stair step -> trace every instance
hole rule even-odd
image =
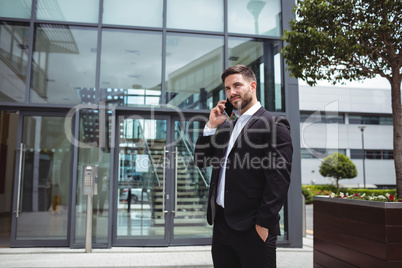
[[[192,202],[199,203],[201,202],[201,198],[197,197],[191,197],[187,198],[178,198],[178,200],[177,200],[179,204],[182,203],[187,203]],[[153,203],[159,203],[157,202],[162,203],[163,201],[163,199],[159,197],[160,198],[155,198],[155,202]]]
[[[203,226],[207,225],[207,223],[206,219],[193,218],[193,219],[183,219],[178,218],[180,219],[174,219],[174,224],[177,225],[189,225],[193,226],[197,225],[197,226],[201,225]],[[165,219],[155,219],[154,221],[155,225],[164,225],[165,223]]]
[[[206,216],[206,211],[179,211],[175,213],[176,217],[187,217],[202,216]],[[157,217],[161,217],[165,214],[161,211],[159,212],[155,212],[155,216]]]
[[[182,204],[178,203],[178,205],[177,205],[179,210],[182,209],[202,209],[203,207],[203,205],[201,204]],[[163,205],[154,205],[154,208],[157,209],[162,209],[163,207]]]

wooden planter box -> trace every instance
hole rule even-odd
[[[332,198],[320,196],[314,196],[314,268],[325,267],[347,268],[350,267],[402,267],[402,203],[392,202],[380,202]]]

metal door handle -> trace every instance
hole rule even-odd
[[[166,160],[166,153],[168,153],[167,149],[166,151],[166,146],[164,146],[163,151],[163,192],[162,196],[163,204],[163,208],[162,208],[164,216],[168,212],[165,208],[165,202],[166,184],[166,170],[165,166]]]
[[[175,174],[174,178],[175,182],[175,197],[174,195],[175,200],[175,204],[174,208],[173,213],[175,213],[175,218],[177,215],[177,207],[178,199],[177,201],[178,193],[178,188],[177,190],[178,184],[178,156],[178,149],[176,146],[175,151]]]
[[[19,160],[18,180],[17,200],[17,207],[15,213],[16,211],[16,218],[20,217],[19,216],[20,200],[21,178],[22,178],[22,160],[24,144],[22,143],[21,142],[20,147],[18,150],[20,151]]]

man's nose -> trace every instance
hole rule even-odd
[[[231,88],[226,91],[228,99],[229,97],[229,100],[231,96],[236,95],[236,92],[234,88]]]

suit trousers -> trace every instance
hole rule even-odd
[[[249,230],[243,231],[238,231],[231,228],[226,221],[223,208],[217,205],[216,215],[213,228],[212,249],[212,255],[214,266],[214,268],[269,268],[276,268],[276,247],[277,235],[269,235],[265,242],[261,239],[254,227]]]

